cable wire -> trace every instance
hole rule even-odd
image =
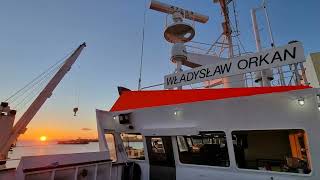
[[[37,86],[50,75],[51,75],[53,71],[54,72],[65,63],[63,62],[58,65],[60,66],[57,66],[49,71],[42,75],[42,77],[37,79],[33,84],[30,84],[30,85],[26,90],[19,94],[19,96],[14,96],[10,102],[11,104],[15,104],[16,101],[20,102],[18,98],[22,98],[23,96],[24,95],[31,90],[38,87],[35,86]]]
[[[56,73],[61,67],[63,64],[63,63],[59,66],[58,66],[54,69],[49,72],[38,84],[38,86],[37,86],[29,93],[28,94],[23,100],[19,101],[15,108],[16,109],[18,110],[20,107],[20,110],[24,109],[27,104],[31,102],[31,100],[35,99],[35,97],[39,95],[39,94],[43,89],[44,87]]]
[[[141,90],[142,72],[143,63],[144,47],[145,31],[146,18],[147,4],[147,0],[145,0],[144,5],[144,13],[143,22],[142,35],[141,50],[140,62],[139,75],[138,86],[138,90]]]
[[[31,81],[28,83],[23,87],[14,93],[6,99],[3,101],[7,102],[11,99],[15,97],[19,94],[24,90],[26,89],[40,78],[42,77],[49,71],[60,63],[64,61],[65,61],[66,57],[67,57],[75,51],[73,49],[71,52],[66,55],[54,64],[49,67],[49,68],[44,71]],[[28,91],[30,89],[29,87]],[[24,94],[23,92],[22,94]]]

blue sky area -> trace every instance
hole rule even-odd
[[[87,127],[95,130],[95,108],[108,110],[118,96],[116,87],[120,85],[136,90],[138,80],[142,30],[145,0],[65,0],[46,1],[42,0],[22,1],[13,0],[7,1],[2,0],[0,8],[0,63],[1,77],[0,94],[0,100],[4,99],[20,88],[84,41],[88,44],[76,64],[70,72],[63,80],[55,91],[53,95],[30,124],[28,133],[43,131],[44,134],[47,128],[55,128],[74,133],[74,137],[86,134],[80,132],[80,128]],[[282,45],[291,40],[298,40],[303,42],[306,54],[319,51],[320,36],[319,11],[320,1],[316,0],[301,1],[285,0],[268,0],[267,2],[276,45]],[[144,61],[143,65],[142,82],[144,86],[163,82],[163,76],[173,71],[174,67],[169,60],[170,44],[163,39],[163,29],[165,21],[165,15],[148,9],[146,16]],[[221,16],[219,6],[210,0],[161,0],[168,3],[208,15],[210,18],[207,24],[196,24],[197,33],[194,40],[211,44],[221,32]],[[262,0],[236,0],[239,21],[240,37],[247,51],[255,51],[255,46],[250,15],[250,9],[261,4]],[[268,47],[269,42],[264,19],[262,13],[257,13],[264,47]],[[76,91],[80,92],[79,116],[75,119],[72,115],[72,110],[76,103]]]

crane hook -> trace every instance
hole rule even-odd
[[[74,115],[75,116],[77,116],[77,113],[79,109],[80,108],[76,107],[73,109]]]

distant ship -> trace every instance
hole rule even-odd
[[[87,139],[89,143],[90,142],[98,142],[100,141],[96,138],[97,139]]]
[[[78,138],[80,139],[70,140],[65,140],[57,141],[57,144],[88,144],[90,141],[87,139],[82,139]]]

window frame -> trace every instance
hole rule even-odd
[[[290,176],[296,176],[309,177],[313,176],[314,170],[311,163],[311,172],[307,174],[298,173],[288,172],[282,172],[266,170],[253,169],[239,168],[237,164],[236,159],[233,142],[232,137],[233,136],[232,133],[236,131],[272,131],[272,130],[276,131],[287,130],[285,131],[292,130],[303,130],[305,134],[307,142],[306,140],[305,145],[308,146],[309,152],[309,154],[308,155],[311,160],[310,162],[312,162],[312,157],[310,151],[309,139],[308,134],[305,128],[288,128],[286,129],[282,128],[280,129],[230,129],[230,131],[228,131],[231,137],[232,143],[231,141],[232,146],[230,150],[232,151],[231,153],[233,156],[233,160],[231,161],[230,159],[230,164],[231,164],[234,166],[236,171],[239,172],[243,171],[242,172],[261,173],[267,173],[273,175],[271,174]],[[232,164],[233,163],[234,163],[234,165]]]
[[[145,137],[142,133],[128,132],[121,132],[119,133],[122,144],[124,148],[124,150],[126,154],[128,159],[132,161],[146,161],[148,159],[146,151],[146,144]],[[121,134],[137,135],[141,135],[142,136],[142,140],[141,142],[143,147],[143,151],[144,159],[132,158],[129,157],[127,152],[126,150],[126,146],[124,145],[125,144],[123,143],[127,141],[123,141],[122,136],[121,138]]]
[[[226,169],[224,170],[230,169],[228,170],[232,169],[233,166],[230,151],[231,150],[228,143],[229,143],[228,137],[229,133],[225,133],[228,131],[222,130],[210,130],[206,131],[200,131],[199,134],[187,135],[179,135],[173,136],[173,140],[172,142],[176,145],[174,145],[176,149],[175,151],[176,161],[177,163],[178,161],[179,165],[192,167],[196,167],[220,169]],[[225,135],[225,139],[226,143],[225,144],[227,149],[227,153],[229,161],[229,165],[227,166],[219,166],[215,165],[201,164],[185,163],[180,160],[180,150],[178,142],[178,136],[182,136],[186,142],[186,145],[189,146],[188,139],[190,139],[192,143],[193,146],[194,142],[192,138],[192,136],[198,136],[206,133],[213,133],[211,134],[218,133],[222,133]],[[203,143],[203,140],[202,141]]]

